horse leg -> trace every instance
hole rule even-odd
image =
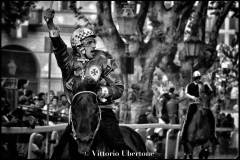
[[[208,159],[209,153],[209,147],[208,146],[206,147],[202,146],[201,149],[201,151],[199,153],[199,159]]]
[[[193,147],[190,143],[186,143],[185,145],[184,143],[184,159],[187,159],[188,156],[191,160],[192,158],[193,151]]]
[[[204,148],[202,146],[201,149],[198,156],[199,156],[199,159],[203,159],[204,155]]]
[[[189,153],[188,157],[189,155],[189,159],[193,159],[193,152],[194,146],[192,144],[188,143]]]
[[[187,159],[187,156],[189,152],[187,145],[188,144],[183,144],[184,154],[184,159]]]
[[[204,151],[205,155],[204,153],[204,159],[208,159],[209,153],[209,147],[205,148],[205,153]]]

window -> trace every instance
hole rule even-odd
[[[56,78],[52,78],[50,81],[50,89],[55,91],[55,93],[59,92],[64,91],[62,80],[63,79]],[[47,92],[48,90],[49,80],[46,78],[41,78],[40,81],[39,86],[40,86],[39,88],[39,92]]]
[[[48,76],[49,68],[49,53],[37,53],[39,54],[35,54],[37,58],[40,65],[40,77],[45,78],[49,77]],[[62,76],[61,71],[58,66],[57,63],[55,56],[52,53],[51,58],[51,78],[61,78]]]
[[[83,11],[86,12],[96,12],[97,8],[96,7],[96,2],[98,1],[79,1],[79,4],[77,4],[81,6]]]
[[[39,88],[39,92],[46,92],[48,91],[49,83],[48,77],[49,67],[49,53],[37,53],[35,54],[38,60],[40,67],[40,71]],[[51,89],[57,92],[59,91],[63,91],[62,78],[62,74],[60,68],[58,67],[56,59],[54,55],[52,53],[51,60],[51,74],[50,85],[50,89]],[[35,83],[34,81],[33,84]]]
[[[70,10],[70,6],[71,2],[69,1],[61,1],[61,10]]]

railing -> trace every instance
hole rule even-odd
[[[172,125],[167,124],[153,123],[151,124],[120,124],[120,126],[127,126],[133,129],[141,129],[146,128],[144,129],[151,128],[157,128],[168,129],[166,136],[165,155],[164,157],[167,159],[168,157],[169,136],[171,132],[175,129],[179,130],[177,134],[176,144],[175,151],[175,157],[177,160],[179,146],[180,136],[181,130],[180,132],[181,126],[182,125],[176,124],[170,124]],[[56,133],[56,131],[60,131],[65,129],[67,125],[67,123],[62,123],[64,124],[58,124],[51,126],[37,126],[33,129],[26,127],[3,127],[1,128],[2,132],[2,134],[26,134],[35,133],[48,132],[52,132],[52,139],[57,136]],[[216,132],[232,131],[237,132],[238,132],[238,128],[233,129],[231,128],[216,128]],[[30,142],[31,140],[32,142],[31,138],[34,136],[30,136]],[[49,147],[52,148],[52,147],[53,146]],[[49,151],[52,152],[52,151],[53,150]],[[50,155],[52,154],[51,152]]]

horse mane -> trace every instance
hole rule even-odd
[[[93,79],[89,77],[85,77],[83,80],[79,77],[74,76],[73,81],[73,93],[74,95],[78,93],[78,92],[85,91],[90,91],[96,93],[99,87],[96,81]],[[92,100],[89,99],[89,97],[85,98],[84,98],[81,96],[76,96],[72,102],[73,106],[75,104],[79,104],[80,100],[81,102],[81,104],[85,105],[89,104],[90,100],[91,102]],[[94,96],[93,100],[93,103],[97,103],[96,99]]]
[[[89,91],[96,92],[99,87],[96,81],[90,77],[85,77],[83,80],[79,77],[74,76],[73,81],[73,94],[75,94],[81,91]]]

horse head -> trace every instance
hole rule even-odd
[[[98,86],[97,82],[93,79],[85,76],[84,80],[77,78],[74,79],[73,88],[73,96],[71,104],[71,114],[70,118],[72,126],[73,137],[77,143],[78,145],[78,151],[80,154],[84,154],[89,153],[92,143],[100,124],[101,117],[100,108],[98,107],[97,96],[96,91],[97,93]]]

